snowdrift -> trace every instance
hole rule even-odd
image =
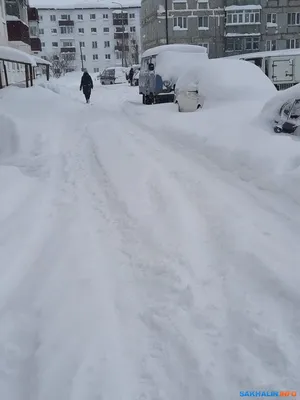
[[[229,59],[211,59],[206,63],[202,63],[197,67],[198,73],[198,91],[203,95],[205,99],[211,102],[222,102],[248,100],[264,100],[268,99],[276,93],[276,88],[266,75],[262,72],[260,68],[249,62],[241,60]]]

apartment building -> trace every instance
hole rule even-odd
[[[50,59],[54,56],[58,57],[59,55],[63,54],[68,57],[69,63],[68,69],[71,71],[76,69],[87,68],[89,72],[99,72],[105,68],[111,66],[122,65],[122,48],[124,57],[123,65],[128,65],[139,62],[139,56],[141,47],[140,28],[140,6],[136,6],[119,8],[113,8],[113,3],[111,8],[100,6],[81,8],[39,8],[39,34],[42,44],[42,49],[41,56]]]
[[[141,7],[141,26],[142,50],[166,43],[183,43],[204,45],[208,50],[210,58],[221,57],[258,51],[283,49],[300,47],[300,0],[163,0],[142,0]]]

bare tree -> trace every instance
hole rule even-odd
[[[48,57],[47,56],[47,60],[51,62],[52,66],[51,68],[52,74],[54,77],[58,78],[65,74],[66,73],[74,70],[73,63],[75,59],[75,54],[71,53],[55,53]]]

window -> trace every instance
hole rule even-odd
[[[33,36],[37,36],[37,27],[35,26],[31,26],[30,29],[30,36],[33,37]]]
[[[78,33],[80,34],[84,34],[84,28],[78,28]]]
[[[209,17],[207,16],[200,16],[198,19],[198,29],[208,29],[209,25]]]
[[[130,27],[130,32],[136,32],[136,28],[137,27],[134,26]]]
[[[80,46],[81,47],[85,47],[85,42],[79,42]]]
[[[287,40],[286,41],[286,45],[287,49],[291,49],[300,48],[300,39],[289,39]]]
[[[266,43],[266,50],[269,51],[273,51],[277,49],[277,41],[275,40],[267,40]]]
[[[110,54],[105,54],[105,59],[111,60],[109,59],[111,58]]]
[[[77,17],[78,20],[83,20],[83,15],[82,14],[78,14]]]
[[[226,51],[241,51],[242,49],[242,40],[239,38],[227,38],[226,41]]]
[[[96,14],[90,14],[90,20],[96,20]]]
[[[65,41],[67,42],[63,42],[63,46],[61,47],[73,47],[74,46],[72,42],[70,41]]]
[[[258,10],[246,10],[242,11],[233,11],[227,12],[226,17],[226,25],[243,24],[259,24],[260,22],[260,11]]]
[[[104,33],[109,33],[109,28],[108,27],[104,27],[103,30]]]
[[[42,35],[44,34],[44,29],[39,29],[39,34]]]
[[[135,14],[134,13],[130,13],[129,16],[130,19],[134,19],[135,18]]]
[[[82,61],[86,61],[86,55],[82,55],[81,58]]]
[[[245,39],[245,49],[248,50],[259,50],[259,38],[254,37],[249,37]]]
[[[52,47],[58,47],[58,42],[52,42]]]
[[[104,41],[104,46],[105,48],[109,48],[110,46],[110,42],[108,41]]]
[[[70,20],[70,15],[66,14],[62,14],[61,16],[61,20]]]
[[[97,33],[97,28],[93,27],[95,28],[91,28],[91,33]]]
[[[99,68],[94,68],[94,73],[98,73],[99,72]]]
[[[40,43],[42,44],[42,47],[45,47],[45,42]]]
[[[93,58],[94,62],[96,60],[98,60],[98,54],[93,54]]]
[[[300,25],[300,13],[288,13],[288,25]]]
[[[108,19],[108,14],[103,14],[103,19]]]
[[[57,28],[52,28],[51,30],[51,34],[57,34]]]
[[[277,24],[277,14],[275,13],[268,13],[267,16],[267,24]]]
[[[93,41],[92,44],[92,48],[98,48],[97,41]]]
[[[173,28],[174,30],[187,29],[187,17],[183,17],[177,16],[179,17],[174,17],[173,22]]]
[[[73,32],[73,27],[69,27],[70,26],[66,27],[61,27],[60,30],[61,34],[72,34]]]

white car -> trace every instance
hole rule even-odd
[[[178,106],[178,111],[185,112],[195,111],[200,108],[215,106],[222,103],[234,101],[254,100],[261,99],[268,99],[276,93],[276,89],[274,85],[259,67],[249,62],[241,60],[221,58],[223,59],[211,59],[191,68],[181,76],[177,80],[175,88],[175,101]]]
[[[198,90],[199,80],[199,71],[197,67],[188,71],[181,76],[177,81],[175,87],[175,96],[174,101],[178,106],[178,112],[191,112],[195,111],[203,106],[204,98],[200,95]]]

